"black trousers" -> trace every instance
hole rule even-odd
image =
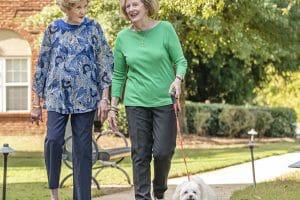
[[[157,198],[164,198],[164,193],[167,189],[167,179],[171,164],[171,160],[176,146],[176,137],[177,133],[176,124],[176,120],[173,105],[166,105],[168,106],[154,107],[137,107],[127,106],[126,111],[129,128],[129,132],[132,146],[132,152],[133,176],[135,196],[135,200],[151,200],[151,169],[150,165],[153,155],[154,163],[153,195]]]
[[[73,181],[74,185],[73,190],[73,200],[91,200],[91,188],[92,166],[92,132],[93,122],[95,111],[87,112],[88,113],[71,114],[72,136],[72,148],[73,170]],[[64,140],[65,131],[69,116],[68,114],[62,114],[55,112],[48,111],[47,130],[47,134],[45,140],[44,150],[46,167],[47,171],[49,188],[51,189],[55,189],[59,187],[59,181],[61,168],[62,150],[65,141]]]

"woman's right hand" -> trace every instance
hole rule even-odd
[[[109,125],[112,131],[116,132],[117,130],[118,132],[117,121],[117,116],[119,108],[118,110],[117,106],[118,108],[119,97],[112,97],[111,101],[111,105],[110,109],[108,113],[108,119]]]
[[[108,119],[109,125],[112,131],[116,132],[117,130],[118,132],[117,121],[117,112],[113,110],[110,110],[108,113]]]
[[[31,117],[32,123],[34,123],[38,125],[39,127],[39,123],[40,121],[43,122],[42,115],[42,110],[41,106],[37,107],[33,107],[31,111]]]

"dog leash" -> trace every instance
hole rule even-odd
[[[180,127],[179,120],[179,114],[178,114],[181,109],[180,103],[178,98],[175,98],[175,95],[171,95],[173,104],[173,106],[176,118],[177,132],[179,136],[180,143],[182,155],[184,162],[186,170],[187,178],[188,176],[188,181],[190,181],[190,173],[188,169],[186,160],[186,156],[183,145],[183,141]]]

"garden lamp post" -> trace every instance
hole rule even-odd
[[[0,148],[0,154],[1,152],[4,156],[4,167],[3,182],[3,187],[2,200],[5,200],[6,198],[6,184],[7,168],[7,160],[9,153],[15,152],[14,151],[14,149],[10,148],[8,144],[3,144],[3,146],[4,147]]]
[[[252,168],[253,182],[255,188],[256,186],[255,170],[254,163],[254,154],[253,150],[256,145],[254,140],[254,136],[258,134],[257,133],[254,129],[252,129],[247,133],[250,135],[250,139],[248,145],[248,147],[250,148],[251,158]]]

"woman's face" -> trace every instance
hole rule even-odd
[[[125,6],[127,15],[129,19],[133,22],[137,22],[145,18],[146,17],[148,17],[148,11],[145,7],[141,0],[126,0],[126,2]]]
[[[68,8],[67,8],[65,12],[68,18],[68,23],[79,25],[83,20],[86,14],[87,14],[88,8],[88,4],[87,0],[81,0],[73,5],[72,7]]]

